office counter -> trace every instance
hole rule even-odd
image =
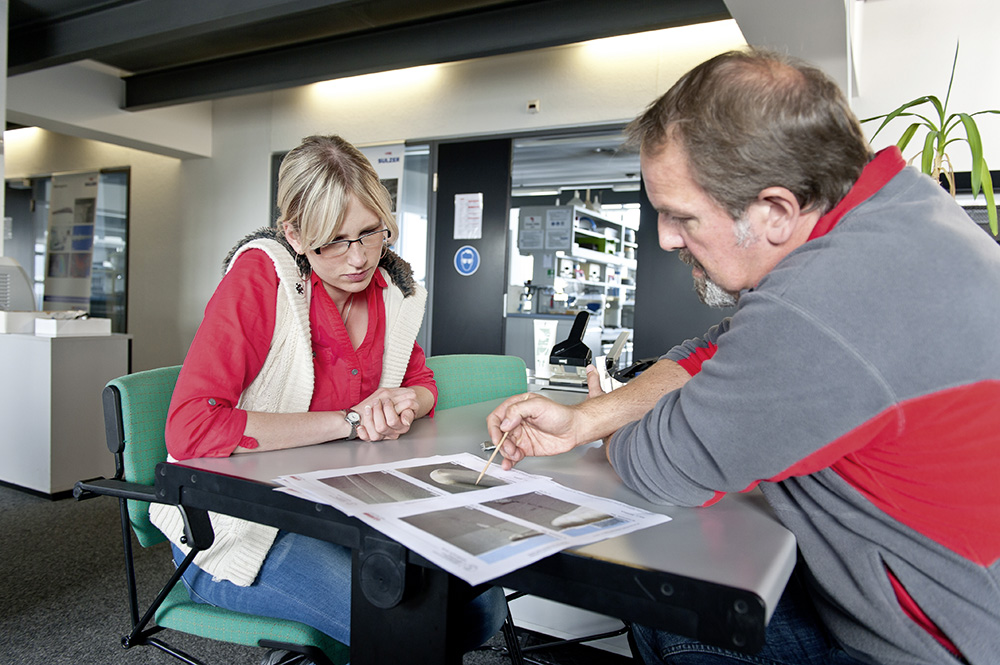
[[[108,381],[129,372],[129,336],[119,334],[91,336],[48,337],[25,334],[1,334],[0,339],[0,366],[4,369],[0,385],[0,480],[45,494],[53,494],[70,491],[77,480],[113,475],[114,463],[107,447],[102,413],[101,392]]]
[[[651,504],[621,484],[597,444],[591,444],[557,457],[527,459],[518,466],[526,471],[550,476],[564,486],[671,515],[673,521],[594,544],[561,552],[496,580],[497,584],[606,614],[688,634],[727,648],[754,651],[762,645],[764,628],[795,563],[795,540],[775,519],[758,494],[729,496],[710,508],[685,509]],[[460,662],[461,654],[454,653],[445,618],[467,591],[467,586],[386,537],[332,508],[274,491],[270,480],[284,474],[381,463],[458,452],[482,453],[480,443],[486,438],[485,417],[501,400],[441,411],[434,418],[417,421],[409,433],[397,442],[337,442],[287,450],[159,465],[156,488],[167,501],[230,514],[348,545],[356,551],[352,597],[352,663],[397,662]],[[563,403],[581,399],[581,394],[545,392]],[[404,601],[393,606],[393,599],[402,594]]]

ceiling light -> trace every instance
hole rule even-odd
[[[547,190],[543,189],[514,189],[511,194],[518,196],[555,196],[560,194],[560,190],[552,189]]]

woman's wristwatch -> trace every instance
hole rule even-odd
[[[356,412],[348,408],[345,412],[345,419],[351,427],[350,433],[347,437],[347,440],[353,440],[357,438],[357,430],[361,420],[361,416]]]

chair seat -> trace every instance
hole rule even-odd
[[[193,601],[183,583],[179,582],[171,591],[155,615],[156,624],[162,627],[207,638],[250,646],[258,646],[261,640],[313,646],[323,651],[335,662],[346,662],[349,657],[349,648],[319,631],[299,622],[245,614]]]

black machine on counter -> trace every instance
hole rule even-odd
[[[586,366],[592,363],[592,351],[583,341],[590,315],[589,311],[580,311],[576,316],[570,333],[567,339],[555,345],[550,355],[549,362],[552,370],[549,382],[554,385],[586,386]]]

